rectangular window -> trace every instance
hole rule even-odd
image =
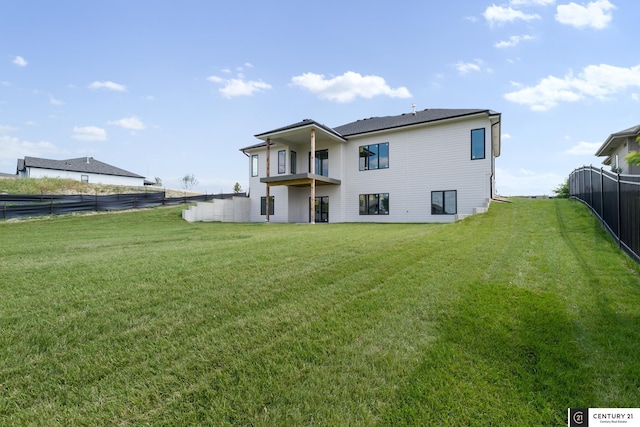
[[[258,176],[258,155],[252,155],[251,158],[251,176],[253,177]]]
[[[485,128],[471,130],[471,160],[481,159],[485,159]]]
[[[260,215],[266,215],[266,196],[262,196],[264,197],[261,197],[261,211]],[[274,215],[274,196],[270,196],[269,201],[269,215]]]
[[[81,182],[88,183],[89,181],[89,176],[87,175],[81,175]]]
[[[449,191],[431,191],[431,215],[450,214],[457,214],[457,190],[451,190]]]
[[[359,215],[389,215],[389,193],[381,193],[379,194],[363,194],[359,195]]]
[[[329,163],[328,162],[328,150],[320,150],[315,152],[315,175],[328,176]],[[311,153],[309,153],[309,171],[311,171]]]
[[[292,174],[296,174],[297,162],[297,154],[295,151],[291,151],[290,154],[290,166],[291,170],[290,173]]]
[[[367,145],[359,147],[359,170],[361,171],[365,170],[384,169],[389,167],[389,144],[388,143],[375,144]]]
[[[281,150],[279,151],[278,152],[278,174],[282,174],[286,173],[286,152],[285,150]]]

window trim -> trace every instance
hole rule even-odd
[[[251,176],[254,177],[258,176],[259,172],[259,159],[258,154],[253,154],[251,157]]]
[[[484,128],[478,128],[476,129],[472,129],[471,132],[471,160],[478,160],[485,159],[486,157],[486,129]],[[475,157],[474,154],[474,142],[478,140],[474,138],[474,134],[478,131],[482,131],[482,157]]]
[[[292,150],[290,152],[290,173],[292,174],[296,174],[297,164],[297,152]]]
[[[438,191],[431,191],[431,215],[457,215],[457,190],[440,190]],[[447,212],[446,195],[448,193],[453,193],[455,197],[454,212]],[[436,193],[441,194],[442,200],[442,212],[437,212],[434,208],[433,198]]]
[[[389,215],[390,207],[390,200],[389,193],[372,193],[370,194],[359,194],[358,198],[359,208],[359,215],[365,216],[376,215]],[[386,198],[386,210],[381,212],[380,209],[380,205]],[[375,205],[375,211],[371,213],[371,207]],[[371,204],[371,200],[373,198],[375,204]]]
[[[82,174],[81,177],[81,182],[85,183],[89,183],[89,175],[85,174]]]
[[[282,174],[286,173],[286,150],[279,150],[278,153],[278,174]]]
[[[266,216],[266,196],[261,196],[260,201],[260,215],[262,216]],[[274,215],[275,209],[275,200],[274,196],[270,196],[269,201],[269,216]]]
[[[387,169],[389,168],[389,142],[382,142],[384,143],[371,144],[359,146],[358,153],[358,163],[359,171],[361,171]],[[371,167],[369,160],[369,157],[362,156],[361,153],[365,150],[370,151],[369,147],[371,147],[375,145],[376,157],[377,162],[375,167]],[[386,162],[381,165],[380,158],[380,146],[386,146]],[[366,160],[362,163],[360,161],[361,157]]]

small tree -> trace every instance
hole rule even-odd
[[[190,174],[186,174],[182,179],[183,188],[187,191],[198,185],[198,181],[193,174],[189,175]]]
[[[156,177],[154,178],[155,180],[155,184],[153,185],[160,186],[161,188],[162,184],[162,179],[160,177]]]
[[[236,182],[233,188],[234,193],[241,193],[243,191],[241,185],[240,186],[239,182]]]
[[[640,165],[640,154],[639,152],[634,150],[635,151],[630,151],[624,158],[628,165]],[[640,142],[640,137],[639,135],[636,139],[637,142]]]
[[[553,191],[556,195],[556,197],[561,198],[568,198],[569,196],[569,178],[566,178],[564,182],[557,187],[557,188],[553,189]]]

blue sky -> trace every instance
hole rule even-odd
[[[27,156],[61,159],[88,156],[144,176],[161,178],[166,187],[180,188],[183,175],[193,174],[199,182],[196,191],[230,192],[237,181],[247,190],[249,163],[239,149],[259,142],[252,135],[309,118],[332,127],[367,117],[410,113],[414,102],[418,108],[488,108],[502,113],[502,154],[497,160],[497,191],[504,196],[550,194],[576,166],[602,164],[593,154],[609,134],[640,124],[640,50],[638,46],[640,3],[634,0],[602,0],[569,2],[564,0],[458,1],[326,1],[313,3],[289,1],[207,1],[203,0],[19,1],[0,0],[0,172],[15,173],[17,159]]]

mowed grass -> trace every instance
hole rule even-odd
[[[268,224],[184,223],[177,208],[0,223],[0,424],[7,425],[494,425],[565,425],[568,407],[638,407],[640,392],[640,269],[617,249],[583,205],[567,200],[513,199],[513,204],[494,203],[488,213],[451,224]]]

